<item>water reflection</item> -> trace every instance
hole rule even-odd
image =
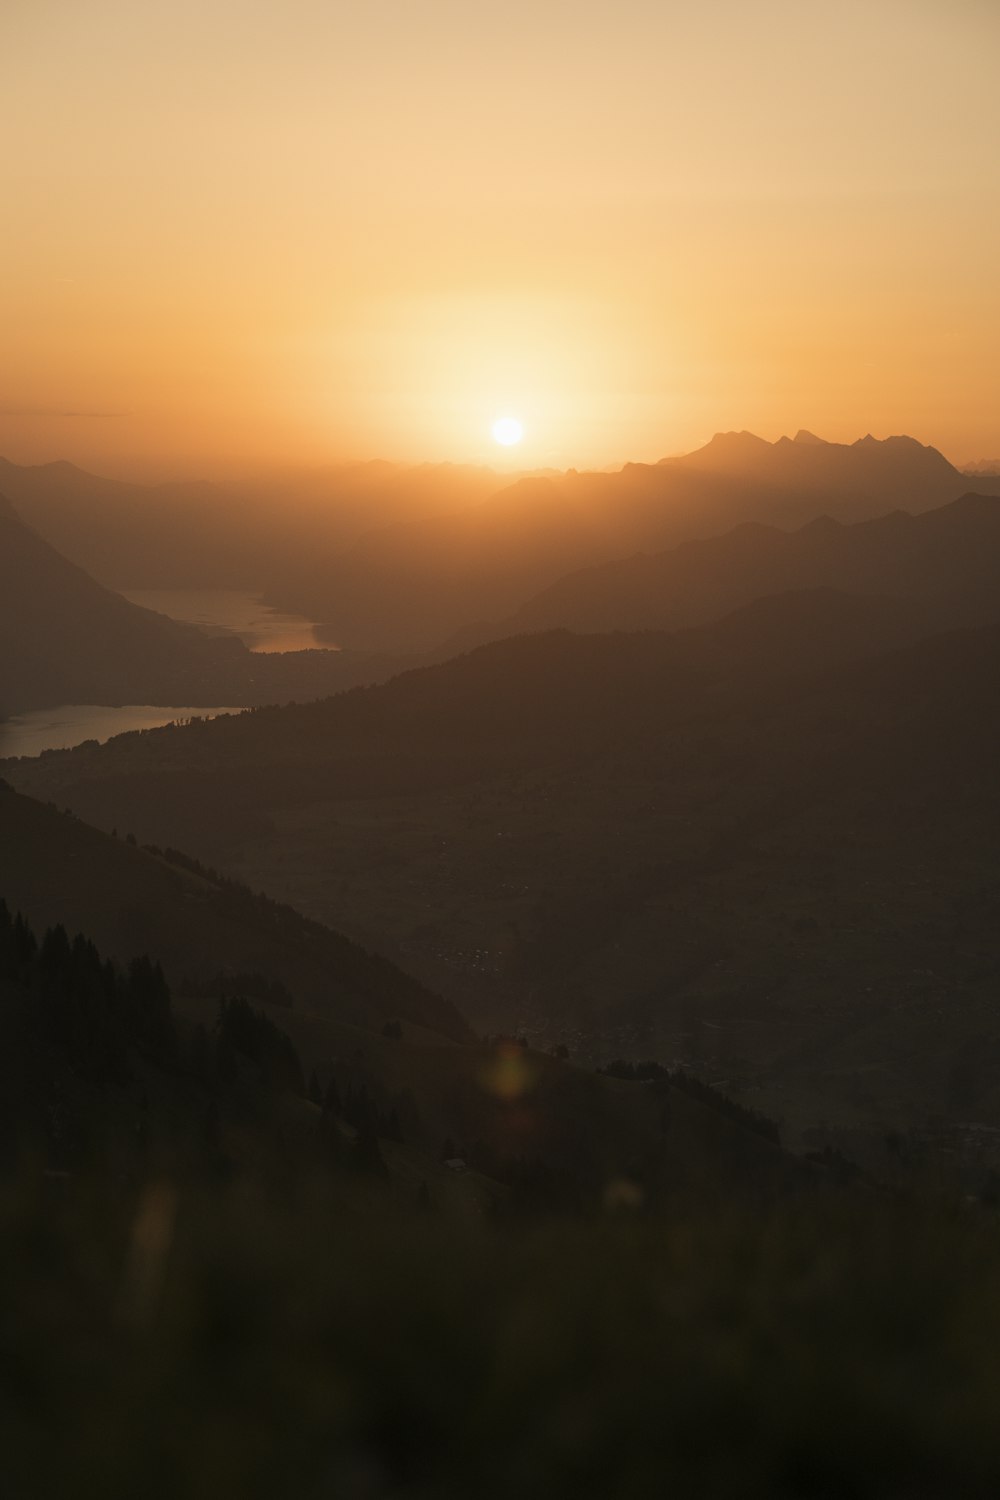
[[[235,634],[252,650],[267,653],[309,650],[330,644],[317,638],[315,623],[299,615],[282,613],[267,606],[252,592],[207,589],[201,590],[184,589],[180,590],[123,590],[124,597],[136,604],[185,623],[193,623],[212,634]]]
[[[0,759],[19,756],[37,756],[45,750],[67,749],[91,739],[103,742],[118,734],[131,730],[155,728],[177,720],[195,717],[211,718],[226,713],[240,713],[241,709],[230,707],[172,707],[141,705],[110,707],[91,705],[63,705],[14,716],[0,724]]]

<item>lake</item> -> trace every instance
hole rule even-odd
[[[131,730],[155,728],[176,720],[196,717],[211,718],[221,714],[242,712],[238,707],[169,707],[142,705],[128,705],[116,708],[91,705],[66,705],[14,716],[0,724],[0,759],[18,756],[36,756],[45,750],[67,749],[93,738],[103,742],[115,735]]]
[[[250,650],[269,653],[316,649],[320,645],[315,634],[315,623],[299,615],[281,613],[263,604],[258,594],[231,590],[121,590],[126,599],[182,622],[195,624],[214,635],[237,635]],[[59,706],[15,716],[0,725],[0,759],[18,756],[37,756],[45,750],[68,749],[91,738],[101,742],[126,731],[159,727],[175,720],[199,716],[206,718],[241,710],[227,707],[198,708],[175,706],[128,705],[114,708],[80,704]]]
[[[183,622],[196,624],[210,633],[237,635],[251,650],[268,653],[287,652],[315,649],[320,646],[330,650],[328,643],[319,641],[315,633],[317,623],[298,615],[279,612],[262,603],[259,595],[250,592],[210,589],[184,589],[180,590],[121,590],[122,594],[133,603]]]

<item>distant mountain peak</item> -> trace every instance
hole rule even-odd
[[[729,469],[736,466],[758,462],[773,452],[774,445],[746,430],[716,432],[709,442],[693,452],[683,457],[682,462]]]
[[[837,534],[845,530],[844,523],[828,514],[824,513],[799,528],[800,533],[815,536],[832,535]]]
[[[996,515],[1000,508],[1000,496],[993,494],[986,494],[976,491],[967,491],[941,510],[971,516],[987,516]]]
[[[792,441],[797,444],[819,446],[828,446],[827,442],[810,431],[806,429],[799,429]]]
[[[723,447],[729,449],[740,448],[758,450],[772,446],[765,440],[747,430],[716,432],[705,448],[710,449]]]
[[[929,452],[938,451],[905,434],[891,435],[883,439],[877,439],[870,432],[862,438],[856,441],[852,446],[856,448],[860,447],[869,448],[900,448]]]

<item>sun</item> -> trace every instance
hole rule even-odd
[[[503,446],[511,446],[520,442],[524,434],[523,424],[514,416],[501,416],[496,419],[492,426],[492,436],[497,443]]]

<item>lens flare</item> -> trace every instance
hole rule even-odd
[[[501,1101],[510,1104],[520,1099],[534,1088],[536,1077],[536,1070],[520,1045],[512,1043],[504,1043],[498,1046],[481,1078],[483,1087]]]

